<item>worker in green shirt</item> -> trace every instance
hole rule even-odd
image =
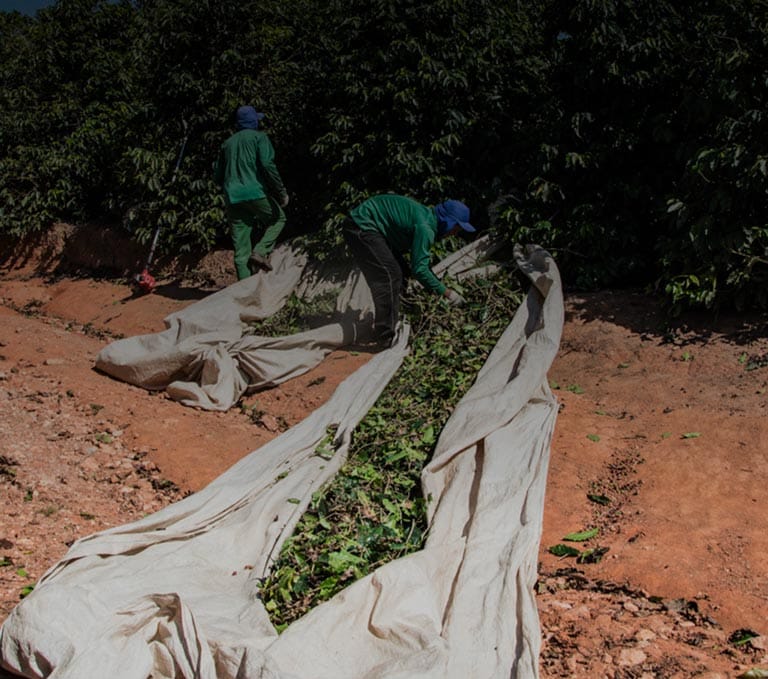
[[[410,198],[392,194],[372,196],[350,211],[343,228],[344,237],[370,288],[374,304],[373,340],[383,344],[391,344],[399,316],[400,296],[410,272],[402,254],[409,253],[412,276],[424,287],[434,293],[445,297],[449,304],[456,306],[463,304],[464,300],[459,293],[446,287],[434,274],[430,267],[430,248],[436,239],[456,234],[461,230],[472,233],[476,229],[469,223],[470,211],[466,205],[456,200],[448,200],[430,208]]]
[[[260,120],[264,119],[264,114],[256,111],[252,106],[241,106],[236,113],[237,131],[222,144],[219,155],[214,167],[214,179],[223,189],[227,217],[229,222],[234,249],[234,261],[238,280],[244,279],[259,270],[271,270],[268,257],[286,223],[286,217],[283,209],[288,203],[288,195],[274,161],[274,150],[267,134],[258,129]],[[254,243],[254,237],[260,234],[260,239]]]

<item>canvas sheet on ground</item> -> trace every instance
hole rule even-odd
[[[408,328],[403,326],[394,347],[377,355],[341,384],[331,399],[304,421],[240,461],[203,490],[144,519],[79,540],[41,580],[33,592],[14,609],[0,631],[0,665],[24,677],[89,677],[240,679],[249,678],[320,679],[537,677],[540,633],[533,589],[541,527],[549,447],[558,407],[545,378],[559,345],[563,322],[562,292],[558,271],[551,257],[538,247],[516,248],[517,265],[533,282],[524,301],[440,434],[432,460],[422,473],[423,492],[428,499],[429,536],[423,550],[387,564],[320,605],[277,635],[258,596],[258,584],[315,492],[344,462],[353,428],[379,396],[407,352]],[[338,425],[335,456],[329,462],[314,453],[330,425]],[[461,256],[448,265],[462,269]],[[184,323],[194,324],[190,307]]]
[[[273,386],[312,369],[333,350],[364,338],[361,321],[373,308],[369,290],[358,270],[340,279],[337,272],[308,264],[306,256],[284,245],[272,254],[273,271],[247,278],[164,319],[167,328],[163,332],[122,339],[109,344],[97,356],[96,367],[116,378],[147,389],[165,389],[170,397],[186,405],[212,410],[228,410],[247,390]],[[310,331],[283,337],[266,337],[253,334],[252,323],[271,316],[280,309],[291,294],[309,298],[330,289],[339,290],[336,309],[339,320]],[[456,252],[435,267],[437,275],[448,274],[455,278],[486,273],[492,265],[477,266],[478,261],[498,247],[485,237]]]

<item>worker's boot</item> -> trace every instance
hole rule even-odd
[[[255,272],[259,270],[272,271],[273,268],[270,264],[268,258],[262,255],[254,250],[251,254],[248,261],[251,266],[252,270]]]

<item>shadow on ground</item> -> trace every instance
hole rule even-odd
[[[670,317],[660,303],[655,309],[649,309],[647,293],[636,291],[607,291],[570,293],[567,298],[566,322],[580,321],[585,323],[592,321],[604,321],[619,325],[647,340],[662,344],[672,344],[676,346],[699,345],[707,343],[716,337],[736,345],[746,345],[758,338],[768,336],[768,312],[745,312],[741,311],[717,312],[705,310],[685,312],[675,317]]]

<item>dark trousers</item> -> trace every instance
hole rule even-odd
[[[392,339],[399,316],[400,296],[404,280],[404,276],[400,258],[392,251],[384,237],[378,232],[361,230],[350,218],[344,222],[343,235],[371,291],[374,304],[374,339],[386,341]]]

